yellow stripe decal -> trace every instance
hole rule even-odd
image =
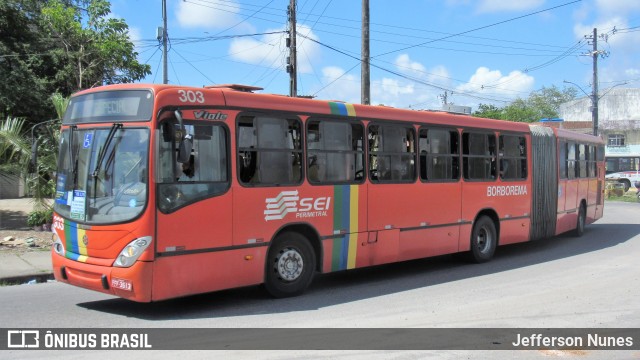
[[[358,191],[359,189],[357,185],[351,185],[350,194],[350,221],[348,255],[347,269],[351,269],[355,268],[356,264],[356,258],[358,243],[358,212],[359,196]]]

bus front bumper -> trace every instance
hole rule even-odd
[[[57,281],[84,288],[109,294],[139,302],[151,302],[151,296],[152,272],[153,262],[137,261],[131,267],[125,268],[89,264],[69,259],[62,256],[57,253],[52,249],[52,261],[54,277]]]

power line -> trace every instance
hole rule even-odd
[[[216,82],[212,80],[205,74],[192,64],[191,63],[191,62],[184,58],[181,54],[176,51],[174,51],[176,55],[180,56],[182,59],[192,67],[199,73],[207,79],[210,83],[211,84],[216,84]]]
[[[583,0],[576,0],[567,3],[527,14],[509,19],[491,24],[479,27],[461,32],[453,34],[436,39],[426,42],[383,53],[376,56],[377,57],[382,56],[416,47],[430,43],[443,40],[462,35],[495,26],[510,22],[534,15],[544,12],[552,10],[572,4],[582,1]]]
[[[453,91],[453,90],[431,83],[424,81],[424,80],[408,76],[386,68],[373,64],[370,65],[380,70],[408,80],[441,90],[448,91]],[[310,41],[314,42],[322,46],[342,54],[346,56],[356,60],[360,63],[362,61],[357,57],[349,54],[341,50],[308,37],[305,37]],[[464,95],[473,98],[481,100],[485,100],[499,102],[509,102],[506,100],[490,98],[472,94],[474,93],[456,91],[456,93]],[[346,72],[336,79],[332,82],[335,82],[346,74]]]
[[[460,37],[498,42],[510,43],[540,47],[532,49],[485,44],[472,43],[455,41],[444,41],[466,45],[471,45],[489,47],[493,47],[520,50],[530,50],[536,52],[549,52],[548,48],[556,48],[563,49],[563,47],[555,45],[524,42],[466,35]],[[317,24],[337,27],[343,29],[351,29],[357,32],[360,32],[360,26],[350,26],[320,21],[320,18],[332,19],[345,22],[349,22],[359,24],[359,20],[346,19],[324,15],[326,7],[320,15],[302,12],[298,12],[303,16],[306,15],[305,20],[311,17],[317,17],[312,27],[316,31],[350,37],[356,37],[356,35],[347,35],[344,31],[340,32],[333,32],[317,28]],[[446,35],[436,39],[428,39],[426,43],[438,41],[476,30],[471,30],[461,33],[454,34],[394,25],[389,25],[381,23],[372,23],[372,25],[393,28],[401,30],[407,30]],[[196,0],[210,5],[194,3],[193,0],[188,2],[198,5],[230,13],[237,14],[238,12],[224,9],[219,7],[224,7],[242,11],[242,7],[223,4],[232,2],[222,0],[216,1]],[[271,13],[262,11],[262,15],[272,16],[282,20],[275,20],[254,16],[255,19],[281,24],[286,20],[285,16],[281,15],[281,10],[275,8],[261,7],[262,10],[272,10],[277,13]],[[397,37],[400,36],[404,38],[409,37],[421,39],[426,39],[415,35],[410,35],[405,32],[388,32],[376,30],[371,30],[372,33],[384,34]],[[522,16],[523,17],[550,10],[567,5],[572,3],[566,4]],[[372,38],[372,41],[378,41],[391,43],[395,43],[391,41],[380,40]],[[243,7],[257,7],[259,5],[243,4]],[[541,56],[536,54],[523,54],[523,56]],[[518,18],[502,21],[504,22],[511,21]],[[511,55],[497,53],[495,55]],[[487,27],[494,26],[495,24],[484,26]],[[408,45],[414,47],[419,45]],[[401,43],[396,44],[405,45]]]

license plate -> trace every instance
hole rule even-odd
[[[114,288],[120,289],[128,291],[132,291],[132,285],[130,281],[128,280],[120,279],[116,278],[112,278],[111,281],[111,286]]]

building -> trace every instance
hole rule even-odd
[[[635,170],[640,170],[640,88],[615,88],[602,94],[598,103],[598,132],[606,142],[605,156],[607,160],[607,172],[613,172]],[[582,132],[592,132],[591,98],[584,97],[560,105],[559,116],[564,119],[563,128],[572,129]]]

